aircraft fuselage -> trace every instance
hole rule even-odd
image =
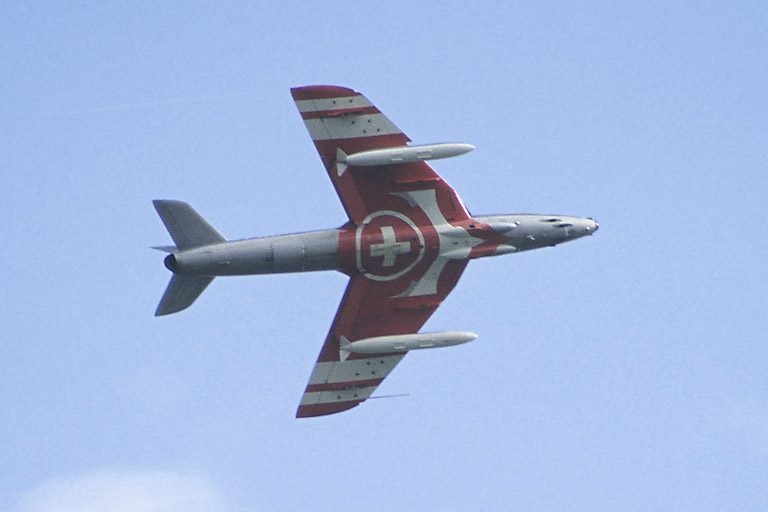
[[[383,279],[405,273],[424,258],[433,259],[460,260],[500,255],[552,246],[592,234],[599,228],[593,219],[567,216],[519,214],[507,215],[479,216],[463,222],[423,226],[416,225],[406,217],[387,216],[379,222],[375,219],[365,225],[357,226],[348,224],[338,229],[326,230],[217,243],[177,252],[166,257],[166,266],[176,274],[186,275],[225,276],[336,270],[352,275],[358,273],[366,274]]]

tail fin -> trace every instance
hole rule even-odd
[[[165,200],[154,200],[153,204],[177,247],[158,247],[158,249],[173,253],[165,260],[174,258],[173,254],[189,249],[212,244],[226,242],[226,239],[189,205],[181,201]],[[154,316],[161,316],[177,312],[189,307],[213,280],[213,276],[189,275],[183,275],[174,273],[158,306]],[[171,270],[175,270],[175,266],[166,264]]]
[[[184,202],[172,200],[156,200],[152,202],[160,217],[179,250],[183,250],[210,244],[225,242],[227,240],[188,204]]]
[[[214,278],[211,276],[189,276],[174,274],[171,279],[161,300],[155,313],[155,316],[159,316],[171,314],[188,308],[204,290]]]

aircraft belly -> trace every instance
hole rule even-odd
[[[274,237],[268,239],[270,246],[272,258],[271,266],[267,268],[265,273],[282,273],[329,270],[335,270],[339,268],[338,255],[338,240],[339,236],[336,230]]]
[[[233,275],[243,275],[331,270],[339,270],[338,253],[339,230],[324,231],[228,242],[202,247],[188,251],[183,251],[175,255],[177,269],[179,274],[216,276]]]

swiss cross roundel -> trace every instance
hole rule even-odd
[[[356,235],[356,253],[358,270],[370,279],[383,281],[396,279],[409,271],[422,259],[424,252],[424,237],[422,233],[412,220],[399,212],[391,211],[381,211],[370,214],[357,228]]]

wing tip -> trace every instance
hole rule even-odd
[[[365,400],[356,400],[354,401],[336,402],[300,405],[296,414],[296,418],[301,418],[325,416],[342,412],[354,408],[360,404]]]
[[[353,96],[360,94],[352,89],[338,86],[322,85],[313,85],[311,86],[306,86],[291,88],[291,92],[292,96],[295,101],[342,97]]]

